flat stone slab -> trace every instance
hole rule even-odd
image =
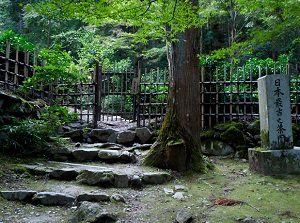
[[[17,201],[30,201],[37,192],[38,191],[36,191],[19,190],[15,191],[1,191],[1,195],[4,199],[8,200]]]
[[[72,155],[74,156],[75,160],[80,162],[85,161],[91,161],[97,158],[97,157],[99,150],[100,149],[94,148],[79,148],[72,151]]]
[[[69,195],[60,193],[50,192],[38,192],[40,193],[36,193],[33,197],[31,202],[36,203],[44,205],[69,205],[75,202],[75,199],[76,197]]]
[[[294,149],[282,150],[269,150],[249,149],[248,151],[250,170],[257,172],[264,175],[273,175],[296,174],[300,174],[300,147],[294,147]]]
[[[169,173],[165,172],[146,172],[148,173],[144,173],[142,179],[145,183],[150,184],[162,184],[166,182],[167,182],[172,179],[172,177]]]
[[[81,194],[77,196],[77,202],[87,201],[94,202],[106,202],[110,201],[110,196],[106,194],[97,194],[87,193],[83,193],[85,194]]]

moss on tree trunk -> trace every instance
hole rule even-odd
[[[143,165],[153,166],[166,169],[170,169],[182,172],[188,170],[192,170],[198,172],[206,172],[207,168],[207,162],[204,158],[198,145],[194,141],[180,125],[176,119],[175,110],[170,110],[166,115],[160,134],[157,140],[153,145],[151,149],[143,161]]]

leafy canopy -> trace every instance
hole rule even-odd
[[[166,36],[172,40],[175,40],[176,33],[181,32],[190,27],[197,27],[202,26],[205,22],[205,16],[200,17],[199,14],[201,10],[199,6],[193,6],[190,1],[186,1],[177,0],[173,1],[169,0],[116,0],[112,1],[106,0],[91,0],[79,1],[67,0],[63,1],[55,0],[49,0],[44,3],[27,6],[30,7],[34,7],[35,10],[42,14],[52,12],[59,15],[60,18],[69,19],[78,19],[90,25],[100,26],[106,24],[121,24],[127,26],[140,27],[136,36],[139,41],[145,42],[150,38],[166,38]]]

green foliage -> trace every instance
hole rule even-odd
[[[66,52],[59,49],[42,49],[39,54],[39,61],[43,61],[43,65],[39,66],[35,66],[35,71],[36,71],[35,75],[31,77],[26,79],[23,83],[23,87],[20,89],[24,91],[31,88],[43,90],[44,86],[49,86],[55,84],[55,82],[69,84],[77,83],[84,80],[84,76],[77,72],[73,68],[74,64],[70,55]]]
[[[126,98],[125,96],[117,95],[109,95],[104,98],[103,108],[105,112],[130,112],[132,109],[131,102],[131,98],[129,97]]]
[[[15,122],[11,124],[2,126],[0,128],[0,147],[3,153],[12,154],[21,154],[25,155],[47,150],[54,142],[49,137],[56,135],[56,130],[59,125],[72,121],[78,117],[77,114],[70,114],[67,108],[58,106],[46,106],[37,119],[28,118],[24,120],[19,119],[15,119]]]
[[[50,136],[53,132],[48,130],[53,130],[51,126],[44,122],[46,121],[39,120],[25,119],[27,120],[22,120],[12,125],[4,126],[0,127],[1,136],[0,140],[1,148],[4,153],[13,154],[17,153],[26,154],[35,153],[47,149],[49,145],[47,141]]]
[[[68,108],[66,107],[54,105],[52,106],[46,106],[44,110],[43,109],[39,116],[39,119],[43,120],[48,123],[49,123],[49,125],[55,128],[59,126],[72,121],[77,120],[78,116],[78,114],[69,112]]]
[[[19,44],[20,50],[35,50],[36,48],[36,46],[28,41],[28,38],[23,35],[18,34],[11,30],[6,30],[1,32],[0,33],[0,51],[3,53],[5,53],[6,45],[6,41],[9,41],[11,45],[11,50],[16,50],[16,49]]]

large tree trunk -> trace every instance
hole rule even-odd
[[[170,71],[171,75],[169,95],[168,105],[169,109],[165,117],[161,131],[157,141],[155,142],[150,151],[143,161],[144,164],[153,166],[181,171],[189,170],[202,171],[206,170],[206,162],[202,155],[200,148],[200,130],[201,126],[200,119],[200,75],[199,60],[197,56],[199,52],[199,29],[191,28],[178,35],[179,41],[173,43]]]

